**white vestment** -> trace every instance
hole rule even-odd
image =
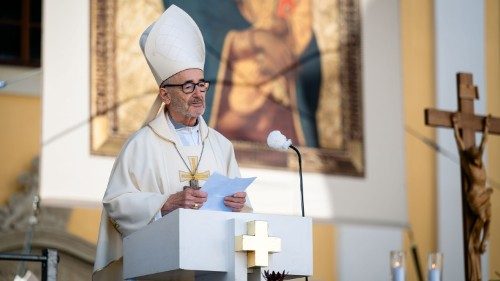
[[[181,140],[165,114],[158,114],[158,116],[146,126],[139,130],[127,141],[115,162],[103,200],[104,208],[102,212],[94,271],[93,280],[122,280],[122,238],[136,231],[154,221],[169,196],[184,189],[182,188],[189,185],[190,170],[194,170],[193,166],[199,165],[197,171],[201,176],[200,186],[204,185],[203,177],[216,172],[232,178],[241,176],[235,157],[233,147],[230,141],[213,129],[208,127],[202,117],[198,118],[199,127],[202,145],[184,146]]]

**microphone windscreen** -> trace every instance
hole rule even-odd
[[[276,130],[273,131],[268,134],[267,142],[268,146],[274,149],[285,151],[289,148],[292,143],[292,141],[291,140],[286,138],[280,131]]]

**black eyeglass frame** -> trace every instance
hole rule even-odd
[[[206,86],[206,89],[202,90],[204,92],[208,91],[208,90],[210,86],[210,81],[204,80],[202,80],[196,83],[191,81],[186,82],[182,84],[164,84],[160,86],[160,88],[171,87],[181,87],[182,91],[186,94],[190,94],[194,92],[196,88],[196,87],[200,87],[200,89],[204,89],[202,88]],[[192,85],[192,90],[190,91],[185,89],[185,87],[189,85]]]

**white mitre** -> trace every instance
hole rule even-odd
[[[175,5],[171,5],[159,18],[159,19],[146,29],[141,36],[140,41],[140,47],[159,87],[163,81],[175,74],[184,70],[194,68],[203,70],[205,61],[205,46],[201,32],[194,20],[184,11]],[[162,103],[158,95],[152,106],[144,123],[146,125],[155,118]]]

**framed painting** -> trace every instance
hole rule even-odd
[[[203,0],[151,0],[137,1],[115,0],[91,0],[91,152],[100,155],[116,155],[129,135],[140,127],[158,91],[157,86],[142,54],[138,42],[141,34],[168,6],[175,4],[187,12],[197,23],[204,37],[206,50],[205,79],[212,82],[206,97],[206,110],[203,116],[209,125],[219,131],[233,142],[237,159],[241,166],[279,169],[295,169],[299,166],[293,153],[273,151],[266,144],[267,134],[273,130],[280,130],[302,151],[304,171],[363,177],[365,172],[364,157],[361,64],[361,32],[359,4],[357,0]]]

